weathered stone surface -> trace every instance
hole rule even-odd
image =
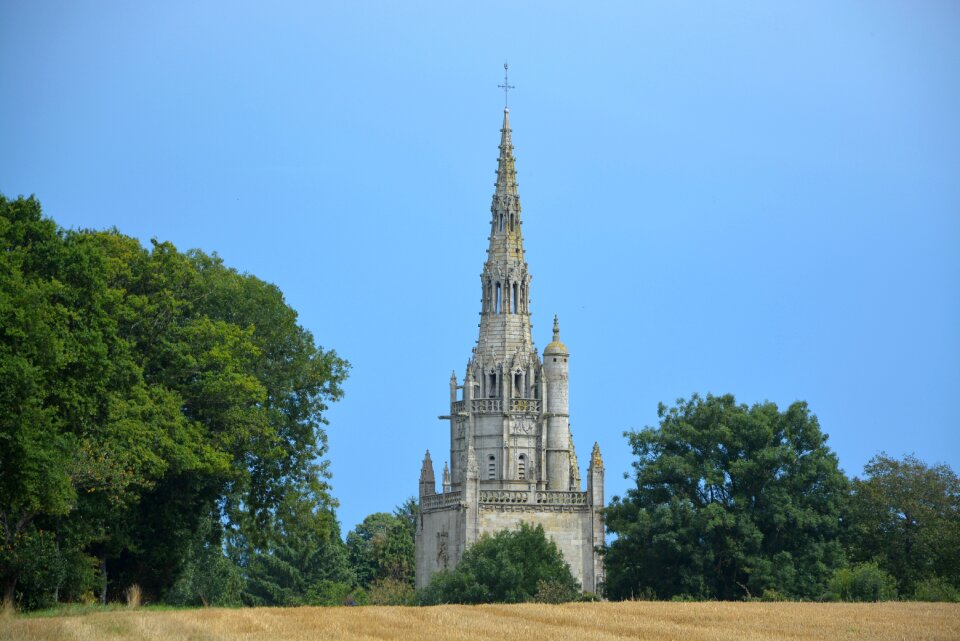
[[[423,464],[420,482],[421,509],[416,537],[416,587],[425,587],[435,571],[456,566],[464,550],[482,534],[519,526],[520,522],[539,524],[556,543],[585,591],[598,591],[603,579],[602,561],[594,549],[603,543],[603,469],[598,447],[594,447],[585,493],[581,489],[568,415],[568,350],[560,339],[559,323],[555,317],[552,342],[546,347],[542,361],[532,341],[529,305],[530,276],[524,256],[509,111],[505,108],[487,258],[481,276],[482,301],[479,337],[469,360],[461,386],[454,372],[450,381],[450,465],[443,477],[443,494],[435,494],[435,479],[429,453]]]

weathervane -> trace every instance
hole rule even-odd
[[[504,84],[498,86],[498,88],[503,88],[505,95],[505,108],[509,107],[508,106],[508,90],[516,88],[508,83],[508,63],[504,62],[504,68],[505,73],[504,80]]]

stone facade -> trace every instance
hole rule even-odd
[[[482,297],[480,331],[461,383],[454,372],[450,380],[450,414],[439,417],[450,422],[450,465],[444,467],[441,493],[437,493],[432,460],[427,452],[420,475],[420,512],[416,536],[416,587],[425,587],[436,570],[455,567],[465,549],[483,534],[516,527],[522,521],[540,525],[557,544],[584,591],[598,592],[603,581],[603,565],[595,547],[603,544],[604,471],[598,444],[594,445],[587,476],[586,491],[582,491],[579,469],[569,426],[568,399],[568,350],[561,341],[558,320],[554,318],[553,339],[540,356],[532,341],[529,302],[530,277],[524,255],[509,110],[505,108],[487,257],[481,276]]]

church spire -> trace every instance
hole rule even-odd
[[[478,351],[488,366],[514,356],[518,352],[532,352],[533,346],[530,329],[529,294],[530,278],[525,260],[520,219],[521,208],[519,198],[509,108],[504,109],[494,194],[491,206],[491,224],[487,257],[482,276],[482,302],[480,336],[478,342]]]

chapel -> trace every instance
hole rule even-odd
[[[540,355],[534,344],[531,328],[530,295],[531,276],[525,258],[509,108],[504,108],[496,181],[491,210],[489,245],[480,279],[481,301],[479,335],[462,376],[450,375],[450,412],[440,418],[449,422],[449,464],[444,464],[439,493],[429,450],[423,461],[419,483],[419,513],[416,535],[416,587],[425,588],[434,572],[456,566],[465,549],[484,534],[515,528],[522,522],[541,525],[560,550],[584,592],[598,592],[603,582],[603,563],[596,547],[603,545],[604,468],[598,444],[594,444],[583,485],[570,428],[568,405],[569,350],[561,340],[558,318],[553,318],[552,339]]]

